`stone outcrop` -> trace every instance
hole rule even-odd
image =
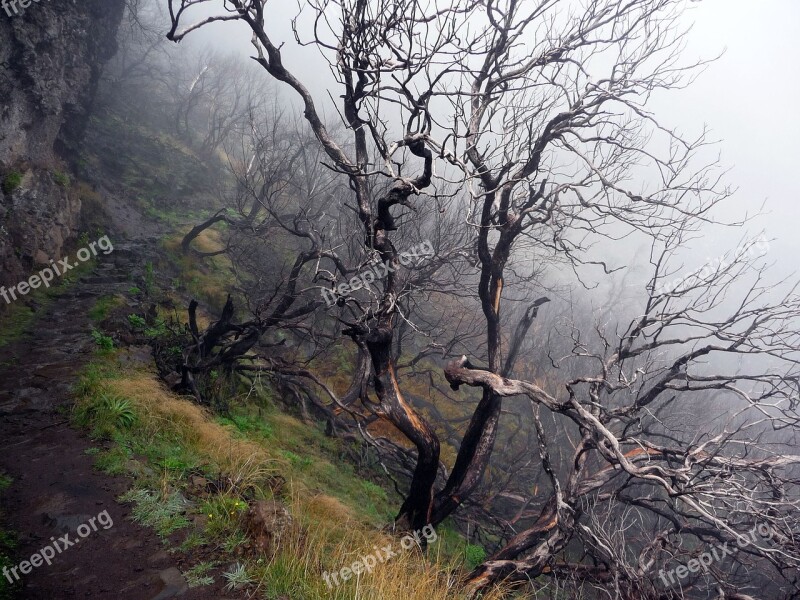
[[[280,547],[282,539],[286,537],[293,524],[293,519],[285,506],[275,501],[256,501],[251,503],[243,519],[243,527],[249,539],[251,548],[257,552],[272,558]]]
[[[18,14],[9,15],[0,9],[0,184],[0,284],[13,284],[30,275],[36,264],[61,256],[66,242],[77,235],[81,205],[77,194],[70,191],[70,165],[77,161],[79,144],[88,121],[103,65],[115,52],[117,31],[123,15],[125,0],[40,0],[22,9],[17,2]]]

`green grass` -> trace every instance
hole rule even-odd
[[[0,569],[13,567],[15,563],[12,558],[14,552],[17,546],[16,536],[12,533],[4,529],[0,528]],[[18,584],[11,584],[6,577],[0,577],[0,600],[11,600],[18,597],[19,588]]]
[[[216,419],[220,424],[232,427],[237,430],[237,437],[250,438],[268,440],[272,438],[274,434],[271,425],[264,420],[258,417],[257,414],[248,414],[241,412],[237,414],[231,414],[227,416],[218,416]]]
[[[114,476],[125,475],[130,474],[129,464],[133,456],[129,449],[121,445],[115,446],[105,451],[100,451],[96,456],[94,464],[97,469],[109,475]]]
[[[39,310],[35,311],[19,299],[8,306],[4,312],[0,314],[0,348],[19,339],[31,330],[39,314],[51,304],[52,298],[72,284],[75,280],[66,278],[59,284],[50,288],[41,288],[31,291],[25,298],[25,302],[38,305]]]
[[[214,562],[201,562],[190,569],[183,574],[189,587],[192,588],[210,585],[214,584],[214,577],[209,574],[216,566]]]
[[[105,320],[114,309],[120,306],[124,303],[124,300],[117,296],[110,295],[99,297],[92,308],[89,312],[89,317],[95,322],[99,322]]]
[[[233,402],[230,415],[213,417],[191,404],[150,387],[141,372],[126,371],[110,356],[96,356],[74,389],[79,396],[74,414],[77,424],[89,429],[94,437],[103,439],[102,449],[93,450],[97,467],[109,473],[134,475],[134,488],[120,498],[132,505],[132,518],[156,531],[173,550],[191,555],[199,548],[205,561],[211,548],[220,570],[216,577],[241,589],[251,580],[266,590],[266,597],[277,599],[286,594],[311,599],[329,598],[316,570],[348,562],[354,544],[362,545],[383,526],[391,522],[398,500],[388,486],[382,487],[378,476],[349,462],[343,441],[327,437],[321,429],[281,412],[264,393],[257,396],[261,405]],[[273,558],[245,559],[238,566],[232,562],[248,541],[242,529],[242,515],[251,499],[279,499],[291,507],[293,517],[304,533],[295,532],[286,549]],[[470,569],[482,555],[482,548],[471,546],[447,524],[439,528],[435,554],[412,564],[421,570],[429,559],[445,572],[460,565]],[[257,446],[267,453],[252,465],[262,469],[275,457],[278,474],[287,481],[285,486],[272,490],[256,478],[264,475],[247,474],[239,467],[221,466],[229,452],[251,457]],[[210,563],[194,566],[186,579],[197,585],[210,585]],[[121,417],[115,401],[129,399],[134,418],[129,422]],[[191,477],[200,475],[222,487],[218,491],[191,483]],[[314,546],[314,567],[304,560],[306,535]],[[342,600],[355,598],[352,589],[344,585],[334,596]],[[189,411],[205,414],[206,424],[193,421]],[[156,396],[152,401],[145,400],[148,394]],[[217,428],[214,436],[206,428]],[[246,483],[235,482],[244,475]]]
[[[217,417],[217,422],[235,428],[237,437],[269,445],[272,451],[280,454],[289,463],[282,475],[287,479],[300,482],[311,489],[318,489],[337,498],[357,511],[377,527],[392,520],[396,501],[380,486],[359,476],[351,463],[343,459],[343,442],[325,435],[321,429],[288,416],[275,407],[257,408],[253,406],[235,406],[228,417]]]
[[[132,328],[137,329],[143,329],[147,326],[145,319],[138,315],[134,314],[130,314],[128,317],[128,321]]]
[[[482,546],[471,544],[467,544],[464,549],[465,563],[468,569],[472,570],[485,561],[487,554],[485,550]]]
[[[22,337],[25,333],[29,331],[36,318],[36,313],[30,308],[19,303],[10,305],[5,314],[0,317],[0,348]]]
[[[8,531],[0,527],[0,570],[4,567],[9,568],[13,566],[12,556],[17,544],[15,535]],[[12,586],[5,577],[0,577],[0,600],[11,600],[14,596],[16,590],[16,586]],[[6,490],[13,484],[13,479],[0,471],[0,493]]]

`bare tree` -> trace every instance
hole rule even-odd
[[[529,400],[538,461],[548,481],[526,505],[539,514],[468,578],[475,591],[501,579],[528,582],[541,576],[599,585],[629,599],[672,594],[655,572],[710,540],[737,541],[755,521],[768,524],[780,539],[780,548],[755,542],[730,560],[771,567],[783,590],[797,589],[797,456],[786,452],[795,433],[770,436],[774,430],[796,431],[798,299],[793,289],[779,299],[770,298],[760,276],[751,281],[741,257],[684,286],[664,292],[660,287],[676,250],[713,217],[715,207],[729,195],[714,164],[698,162],[706,135],[688,140],[659,122],[646,108],[651,95],[689,84],[704,62],[683,62],[682,0],[592,0],[579,4],[561,0],[437,2],[418,0],[311,0],[306,7],[313,25],[307,34],[301,18],[293,22],[297,44],[315,46],[328,61],[338,92],[330,94],[348,134],[347,144],[336,138],[322,116],[323,103],[284,63],[283,48],[266,30],[267,0],[170,0],[170,39],[178,41],[211,22],[240,21],[252,30],[256,60],[271,77],[293,89],[330,166],[348,178],[366,252],[375,252],[390,273],[378,299],[365,310],[354,296],[339,303],[345,331],[370,359],[362,373],[370,385],[354,386],[374,413],[392,423],[417,448],[415,470],[396,521],[404,529],[440,523],[474,493],[493,454],[504,398],[519,397]],[[485,335],[484,356],[453,360],[444,371],[453,389],[476,387],[482,392],[445,483],[438,488],[440,442],[437,433],[405,397],[397,375],[396,334],[405,320],[397,240],[421,206],[433,204],[445,182],[456,182],[469,198],[449,205],[472,227],[477,292]],[[623,328],[565,326],[570,355],[553,358],[552,385],[512,378],[521,348],[546,298],[536,296],[536,270],[525,267],[533,259],[570,271],[582,282],[588,272],[612,278],[616,268],[610,260],[598,260],[592,245],[628,239],[651,246],[654,275],[642,285],[641,313]],[[669,427],[680,402],[695,408],[709,389],[727,396],[736,413],[716,430]],[[724,357],[748,356],[751,368],[726,370]],[[717,579],[723,594],[731,592],[729,580],[709,568],[704,586]],[[632,522],[637,522],[622,544],[609,528]],[[184,24],[198,6],[220,11]],[[510,300],[520,318],[512,324],[504,317]],[[548,430],[543,422],[557,417],[563,425]],[[721,301],[741,293],[732,309]],[[556,369],[571,360],[566,378]],[[556,448],[570,451],[560,462]]]

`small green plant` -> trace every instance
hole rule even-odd
[[[114,439],[120,431],[129,429],[137,422],[138,418],[132,403],[127,399],[79,384],[75,390],[89,391],[88,395],[83,393],[84,399],[75,406],[73,415],[77,424],[82,427],[91,428],[94,439]]]
[[[133,520],[147,526],[151,527],[162,537],[166,537],[178,530],[189,526],[189,522],[185,515],[186,505],[184,498],[177,492],[165,497],[156,492],[143,489],[134,489],[124,494],[118,499],[122,502],[134,504],[132,515]]]
[[[235,535],[238,530],[237,525],[243,512],[247,511],[247,503],[229,494],[222,494],[209,497],[201,506],[202,513],[207,516],[208,520],[206,531],[210,536],[230,538],[231,535]],[[247,540],[239,539],[239,545]]]
[[[128,399],[115,396],[104,396],[103,401],[102,409],[109,420],[118,427],[123,429],[127,429],[134,425],[136,421],[136,414],[131,403]]]
[[[132,286],[128,289],[128,293],[133,296],[141,294],[142,290],[137,286]]]
[[[144,286],[145,290],[148,295],[152,295],[155,284],[154,267],[153,262],[149,261],[145,264],[144,271]]]
[[[138,315],[134,314],[130,314],[128,317],[129,324],[135,329],[140,330],[146,328],[146,322],[144,318]]]
[[[226,589],[232,591],[253,583],[253,579],[248,573],[246,567],[240,563],[235,564],[237,565],[233,565],[229,571],[223,573],[223,577],[227,580]]]
[[[65,188],[69,187],[71,182],[69,175],[65,173],[60,171],[53,172],[53,177],[55,181],[60,187]]]
[[[166,323],[161,319],[157,319],[155,325],[146,329],[145,331],[145,335],[150,338],[158,338],[166,335],[169,333],[169,329]]]
[[[207,541],[203,535],[198,531],[191,531],[179,546],[179,550],[185,552],[189,552],[194,549],[207,544]]]
[[[112,338],[93,328],[91,334],[93,339],[95,343],[101,350],[106,351],[110,351],[114,349],[114,343]]]
[[[7,489],[12,483],[13,482],[12,478],[4,474],[5,473],[0,473],[0,491]]]
[[[313,464],[313,460],[308,457],[302,457],[298,455],[293,452],[286,450],[282,450],[281,454],[290,461],[292,465],[300,468],[301,469],[308,467]]]
[[[99,396],[103,391],[103,382],[110,376],[108,371],[105,367],[95,363],[90,363],[82,372],[78,381],[73,388],[74,394],[79,397],[90,397]]]
[[[184,573],[185,578],[189,587],[193,588],[210,585],[214,584],[214,578],[208,574],[214,568],[215,564],[212,562],[201,562]]]
[[[7,195],[12,193],[19,188],[22,182],[23,174],[17,171],[12,171],[5,176],[2,182],[2,186],[3,192]]]
[[[466,565],[470,570],[474,569],[486,560],[486,553],[484,548],[478,545],[468,544],[465,548],[464,552]]]

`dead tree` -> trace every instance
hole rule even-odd
[[[676,558],[687,539],[735,541],[756,518],[768,523],[782,542],[780,549],[754,542],[738,561],[760,560],[791,590],[800,555],[797,548],[798,457],[785,451],[790,438],[777,438],[753,453],[743,444],[749,434],[760,442],[772,429],[796,430],[798,299],[793,290],[770,302],[761,281],[750,282],[731,264],[676,290],[658,291],[672,252],[711,220],[711,210],[728,196],[714,164],[697,163],[695,155],[707,143],[704,134],[687,140],[658,121],[646,108],[651,94],[686,85],[704,64],[682,62],[681,2],[677,0],[592,0],[579,7],[562,0],[525,3],[512,0],[430,3],[417,0],[313,0],[307,4],[314,30],[307,32],[294,20],[297,46],[310,45],[326,56],[338,90],[330,95],[349,135],[345,144],[322,119],[325,97],[316,98],[298,73],[286,69],[282,46],[265,30],[269,0],[170,0],[170,40],[179,41],[210,22],[240,21],[252,30],[256,61],[274,79],[288,86],[302,102],[303,113],[331,167],[348,179],[364,249],[377,255],[390,274],[375,302],[364,306],[355,294],[341,300],[338,310],[347,335],[369,354],[369,387],[359,386],[373,412],[392,423],[417,449],[415,470],[396,522],[407,529],[441,522],[474,493],[493,454],[505,397],[527,398],[537,441],[535,455],[549,482],[532,502],[539,515],[470,576],[470,586],[477,591],[498,580],[527,582],[544,576],[615,588],[625,598],[669,595],[655,573]],[[397,376],[396,334],[403,319],[397,240],[422,204],[436,202],[436,187],[454,181],[470,196],[468,202],[452,206],[473,229],[477,295],[485,334],[484,356],[451,361],[444,372],[453,389],[480,388],[481,394],[446,482],[437,489],[440,443],[435,430],[406,399]],[[590,272],[610,279],[621,265],[596,259],[591,244],[629,238],[647,241],[657,270],[650,282],[642,282],[641,313],[621,330],[567,328],[574,373],[548,386],[513,377],[518,351],[542,301],[530,301],[517,324],[503,319],[510,298],[532,297],[527,259],[544,260],[581,281]],[[679,398],[691,405],[708,389],[729,395],[736,401],[736,419],[715,432],[689,428],[676,435],[662,423]],[[608,506],[615,520],[640,510],[643,529],[620,546],[600,525]],[[739,355],[763,359],[751,370],[706,369],[706,360]],[[558,417],[573,437],[557,440],[541,423],[544,414]],[[732,309],[720,305],[736,284],[744,295]],[[187,23],[198,4],[220,11]],[[567,446],[571,460],[557,465],[554,449]]]

